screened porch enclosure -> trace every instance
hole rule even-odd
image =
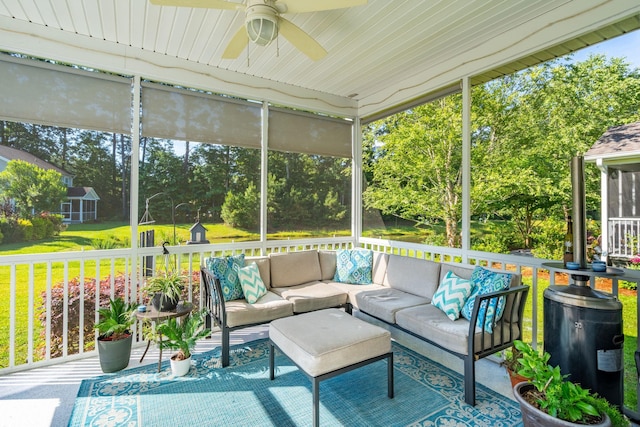
[[[372,0],[360,9],[308,15],[308,25],[330,53],[325,60],[313,62],[299,55],[289,44],[273,45],[233,61],[221,59],[225,36],[235,27],[236,15],[196,9],[152,6],[145,1],[95,0],[64,0],[60,2],[5,0],[0,8],[0,120],[101,131],[124,136],[130,140],[127,208],[130,221],[130,246],[124,249],[0,256],[0,282],[9,296],[3,308],[9,326],[4,336],[1,374],[95,355],[93,330],[85,331],[84,319],[71,325],[67,303],[62,305],[61,340],[52,339],[51,292],[76,297],[79,310],[95,317],[95,308],[118,290],[139,301],[144,257],[155,258],[157,264],[173,260],[189,272],[188,299],[201,301],[202,291],[195,273],[208,256],[245,253],[248,257],[283,251],[359,247],[441,261],[488,265],[524,273],[532,290],[525,325],[527,339],[538,343],[542,334],[541,299],[543,283],[556,284],[556,276],[541,264],[546,260],[470,250],[471,122],[471,87],[639,28],[640,6],[635,0],[592,0],[576,1],[534,0],[473,2],[462,0],[434,4]],[[363,237],[363,163],[361,129],[364,124],[454,93],[461,93],[461,181],[462,193],[460,248],[449,248]],[[259,151],[259,238],[250,242],[170,246],[168,259],[160,246],[141,248],[138,243],[143,202],[156,193],[141,193],[141,148],[146,137],[239,147]],[[310,154],[344,159],[351,169],[349,195],[350,234],[346,237],[268,241],[269,152]],[[86,292],[102,280],[108,292],[84,306]],[[618,279],[610,282],[612,292],[618,295]],[[181,200],[172,200],[170,210],[174,211]],[[44,327],[37,323],[39,314],[44,315]],[[303,26],[305,17],[294,17]],[[138,329],[138,344],[144,340]]]

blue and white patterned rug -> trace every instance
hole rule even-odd
[[[311,426],[312,412],[311,381],[285,356],[278,353],[276,357],[276,379],[269,381],[267,340],[260,340],[232,348],[231,367],[220,368],[219,348],[193,357],[191,370],[185,377],[173,378],[167,361],[159,374],[155,364],[131,369],[86,380],[81,384],[69,425],[74,426],[226,426]],[[380,361],[324,381],[320,385],[320,421],[322,426],[436,426],[459,427],[467,426],[508,427],[523,425],[517,403],[498,394],[481,385],[477,384],[477,404],[474,408],[464,402],[462,376],[394,342],[395,399],[388,399],[386,361]]]

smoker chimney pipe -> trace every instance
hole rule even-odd
[[[579,263],[581,268],[587,268],[586,243],[586,210],[585,187],[584,162],[583,156],[574,156],[571,161],[572,206],[573,232],[574,261]]]

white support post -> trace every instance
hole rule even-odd
[[[355,247],[359,246],[359,242],[362,235],[362,231],[363,227],[362,223],[363,213],[362,194],[363,190],[362,151],[362,131],[359,117],[355,117],[352,128],[352,197],[351,204],[352,208],[351,219],[351,224],[353,243]]]
[[[260,195],[260,229],[261,255],[266,256],[267,229],[268,226],[267,221],[268,195],[267,191],[268,173],[268,125],[269,111],[268,102],[264,101],[262,108],[261,144]]]
[[[596,160],[596,164],[600,171],[601,193],[601,237],[600,246],[602,253],[602,260],[607,261],[609,255],[608,238],[609,231],[608,228],[608,215],[609,217],[608,206],[609,202],[608,197],[609,192],[608,183],[608,167],[604,164],[602,159],[600,158]]]
[[[138,277],[138,219],[139,181],[139,164],[140,134],[140,114],[141,92],[141,80],[139,75],[135,75],[133,81],[132,114],[131,149],[130,215],[132,260],[131,271],[132,271],[131,294],[131,298],[137,298]]]
[[[470,185],[471,133],[471,87],[469,75],[462,79],[462,214],[462,232],[461,245],[464,256],[463,262],[467,261],[467,254],[470,249]]]

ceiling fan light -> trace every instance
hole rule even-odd
[[[278,36],[278,28],[277,21],[268,16],[269,17],[260,17],[254,16],[246,21],[246,27],[249,38],[252,42],[261,46],[266,46]]]

